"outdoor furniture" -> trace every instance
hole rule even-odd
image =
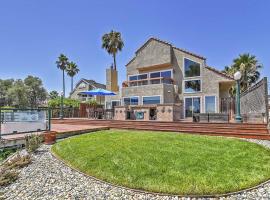
[[[206,123],[210,122],[219,123],[225,123],[229,122],[229,114],[225,113],[197,113],[193,115],[193,122],[197,122]]]
[[[90,107],[86,109],[88,117],[89,118],[95,118],[95,111],[94,107]]]

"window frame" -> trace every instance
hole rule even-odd
[[[217,96],[213,94],[214,95],[209,94],[211,95],[205,95],[204,98],[204,113],[209,113],[207,112],[206,111],[206,97],[215,97],[215,109],[214,113],[217,113]]]
[[[193,98],[200,98],[200,113],[202,113],[203,109],[202,111],[203,105],[202,107],[203,103],[202,100],[202,96],[185,96],[184,99],[184,104],[183,108],[184,120],[186,117],[186,99],[188,98],[192,98],[192,107],[193,105]]]
[[[142,96],[142,103],[141,101],[142,105],[153,105],[151,104],[144,104],[144,98],[147,97],[159,97],[160,99],[160,103],[158,104],[162,104],[163,102],[161,96],[163,95],[153,95],[149,96]]]
[[[183,77],[186,79],[191,79],[198,78],[202,77],[202,64],[201,63],[194,60],[190,58],[184,57],[183,58]],[[199,64],[200,68],[200,75],[198,76],[187,77],[185,73],[185,59],[186,59]]]
[[[130,77],[132,76],[136,76],[138,77],[140,75],[145,75],[145,74],[147,75],[147,79],[139,79],[142,80],[148,80],[152,78],[150,78],[151,74],[151,73],[155,73],[159,72],[161,77],[161,73],[166,71],[170,71],[171,73],[171,77],[169,78],[173,79],[173,70],[172,68],[170,69],[160,70],[148,72],[130,75],[126,76],[128,77],[128,82],[130,82]],[[143,85],[141,85],[135,84],[137,85],[133,86],[130,87],[138,87]],[[167,83],[162,83],[165,84],[169,84]],[[147,85],[151,85],[153,84],[149,84]],[[139,80],[138,78],[137,81]]]
[[[183,93],[186,94],[192,94],[201,93],[202,91],[202,80],[200,77],[199,79],[195,78],[196,79],[191,79],[183,80],[184,84],[183,83],[183,87],[182,90],[183,88]],[[188,81],[195,81],[198,80],[200,81],[200,91],[188,92],[185,90],[185,83]]]
[[[122,97],[122,105],[125,106],[131,106],[140,105],[140,97],[138,96],[129,96],[125,97]],[[129,98],[131,100],[131,98],[137,98],[138,100],[138,104],[133,104],[125,105],[125,101],[124,100],[125,98]],[[130,102],[131,102],[132,101],[130,101]],[[121,102],[120,103],[121,105]]]

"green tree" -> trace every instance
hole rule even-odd
[[[46,100],[47,96],[47,92],[45,88],[44,89],[42,81],[40,78],[32,76],[28,76],[28,77],[24,79],[24,83],[26,88],[27,98],[29,107],[37,107],[43,103]]]
[[[54,90],[50,92],[49,95],[49,99],[55,99],[59,97],[59,93],[56,91]]]
[[[256,58],[257,57],[248,53],[244,53],[246,54],[240,54],[238,58],[236,58],[233,60],[233,64],[230,66],[226,66],[224,70],[222,71],[229,75],[233,76],[235,72],[240,71],[242,75],[242,77],[240,81],[241,91],[244,91],[259,80],[260,76],[260,69],[262,69],[262,66]],[[234,89],[233,87],[232,92]]]
[[[4,104],[2,105],[7,106],[11,105],[12,101],[12,99],[9,99],[8,96],[7,91],[8,93],[8,89],[12,87],[14,82],[14,79],[10,79],[2,80],[0,78],[0,96],[1,104]]]
[[[60,56],[59,56],[57,61],[56,62],[57,68],[61,70],[62,70],[62,77],[63,91],[63,95],[65,98],[65,71],[68,65],[68,59],[64,54],[60,54]]]
[[[66,70],[69,77],[70,75],[71,79],[71,93],[73,90],[73,79],[76,74],[78,74],[79,70],[78,65],[77,67],[76,63],[72,62],[69,62],[67,66],[67,69]]]
[[[24,84],[23,80],[19,79],[15,81],[12,87],[8,89],[7,94],[8,98],[11,99],[12,99],[12,105],[13,105],[20,108],[24,108],[28,107],[27,92],[27,90]]]
[[[102,48],[106,50],[109,54],[113,56],[114,64],[114,68],[116,71],[116,53],[117,55],[118,51],[121,51],[124,46],[124,43],[121,37],[121,33],[112,30],[110,33],[107,33],[102,36]]]

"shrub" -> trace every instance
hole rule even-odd
[[[3,169],[2,171],[1,169],[0,178],[0,186],[4,186],[9,184],[15,181],[16,179],[17,181],[18,176],[18,172],[17,172],[13,170],[9,170]]]
[[[43,140],[42,136],[36,134],[33,134],[25,136],[25,142],[26,140],[25,146],[27,151],[31,153],[36,151],[40,146],[41,145]]]

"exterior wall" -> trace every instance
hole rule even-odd
[[[267,78],[265,78],[241,94],[240,103],[241,109],[241,113],[245,119],[249,122],[268,122],[269,117],[268,114],[268,91]]]
[[[114,118],[116,120],[126,120],[126,115],[127,107],[123,106],[117,106],[116,108],[115,106],[115,109],[114,113],[115,111]]]
[[[174,103],[175,99],[175,90],[174,85],[168,84],[154,84],[150,85],[147,85],[135,87],[130,87],[122,88],[122,97],[130,97],[135,96],[139,97],[139,105],[142,105],[143,96],[160,96],[161,98],[161,103]]]
[[[138,52],[136,53],[136,57],[132,62],[127,65],[127,76],[130,75],[138,74],[139,72],[138,68],[141,68],[149,66],[153,66],[162,64],[171,63],[171,47],[167,45],[154,40],[152,40],[144,47]]]
[[[160,121],[176,121],[180,120],[181,116],[182,107],[179,103],[179,105],[175,105],[171,104],[172,105],[167,104],[163,104],[165,105],[157,105],[157,120]]]
[[[117,92],[119,91],[118,80],[118,74],[117,70],[112,69],[110,68],[111,69],[106,69],[106,89],[110,91]]]

